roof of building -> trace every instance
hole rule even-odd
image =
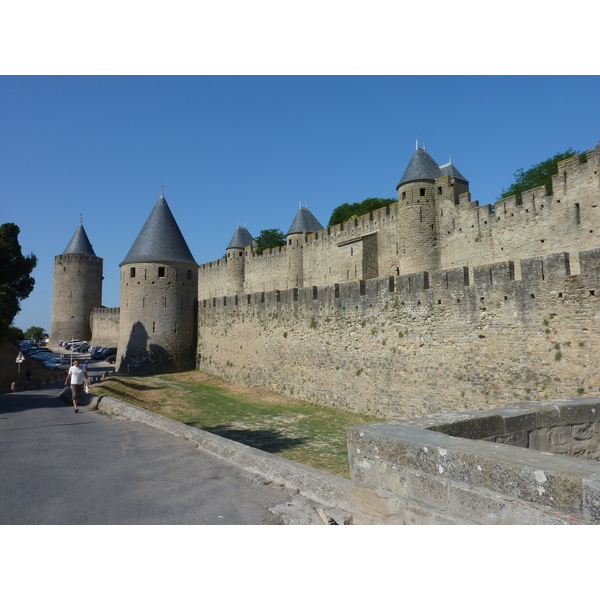
[[[85,255],[96,256],[86,233],[81,222],[80,223],[75,233],[63,253],[64,254],[81,254]]]
[[[254,245],[254,239],[246,227],[242,227],[238,225],[238,226],[227,248],[227,249],[234,248],[244,248],[250,245]]]
[[[441,175],[448,175],[452,178],[468,183],[468,181],[458,170],[451,161],[449,163],[440,166]]]
[[[300,206],[300,208],[291,226],[286,235],[289,235],[299,233],[313,233],[324,229],[320,222],[314,216],[308,208]]]
[[[412,181],[425,180],[434,180],[441,176],[448,175],[452,178],[458,179],[466,183],[469,183],[456,168],[451,161],[441,167],[436,162],[428,153],[425,148],[422,149],[417,147],[399,183],[396,187],[397,190],[401,185]]]
[[[161,195],[124,260],[121,265],[134,262],[177,262],[197,265],[163,195]]]

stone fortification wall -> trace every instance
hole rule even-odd
[[[90,317],[90,324],[92,332],[91,344],[106,347],[111,347],[116,346],[119,338],[120,308],[96,308],[92,310]]]
[[[559,163],[559,173],[553,177],[553,195],[548,195],[544,186],[524,193],[521,205],[514,196],[496,201],[494,205],[479,206],[468,193],[460,195],[456,204],[448,193],[449,178],[438,179],[439,190],[443,198],[438,205],[438,236],[440,248],[440,268],[449,268],[466,264],[471,266],[508,260],[518,260],[542,254],[566,251],[572,254],[571,272],[578,273],[577,251],[597,248],[600,244],[600,178],[598,174],[600,147],[587,152],[585,158],[578,156]]]
[[[370,280],[210,299],[199,302],[199,367],[234,382],[267,387],[279,393],[337,407],[396,419],[441,411],[506,406],[520,402],[600,393],[600,378],[595,367],[600,357],[597,316],[600,312],[600,249],[579,253],[580,275],[570,275],[569,254],[561,253],[523,260],[518,267],[510,261],[470,269],[466,267]]]
[[[600,465],[597,461],[600,411],[600,398],[523,404],[519,408],[439,414],[401,421],[369,424],[348,428],[348,448],[352,480],[356,486],[352,492],[354,524],[600,524]]]
[[[433,270],[467,266],[472,270],[479,265],[512,260],[520,278],[518,261],[535,256],[568,251],[572,257],[571,269],[574,274],[579,273],[578,252],[600,247],[600,145],[586,153],[559,163],[559,172],[553,179],[553,193],[549,195],[544,187],[525,192],[519,202],[516,197],[499,200],[493,205],[478,206],[464,186],[447,176],[437,179],[434,184],[417,182],[399,189],[400,202],[349,221],[290,241],[300,245],[302,266],[296,266],[288,247],[275,248],[260,255],[252,252],[250,247],[244,248],[243,293],[250,293],[364,280],[376,277],[404,275],[419,270]],[[200,266],[200,298],[211,298],[235,293],[227,259]],[[421,198],[418,192],[421,187],[425,193]],[[418,270],[417,265],[429,265]]]

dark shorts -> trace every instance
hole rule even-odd
[[[80,400],[82,391],[83,391],[84,384],[71,384],[72,395],[72,399],[75,400]]]

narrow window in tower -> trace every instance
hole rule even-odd
[[[190,280],[192,279],[192,272],[191,270],[187,270],[187,279]],[[240,251],[240,256],[242,256],[242,254]]]
[[[441,195],[442,193],[442,187],[438,187],[437,190],[438,188],[438,195]]]
[[[425,188],[420,188],[420,196],[423,197],[425,196]]]
[[[580,207],[579,203],[575,203],[576,215],[576,224],[580,225]]]
[[[142,300],[142,308],[145,308],[145,297],[143,297]]]
[[[131,267],[130,270],[130,277],[133,278],[135,277],[136,271],[135,267]]]
[[[156,331],[156,324],[154,321],[152,327],[152,332],[155,333]]]
[[[351,246],[350,251],[350,255],[353,256],[353,249]]]
[[[165,296],[164,301],[164,308],[168,307],[167,306],[167,300]]]
[[[422,207],[420,207],[420,220],[421,224],[423,222]]]
[[[406,193],[404,190],[402,193],[402,199],[406,199]]]
[[[178,326],[177,322],[175,322],[174,327],[173,333],[176,334],[177,334],[177,326]]]
[[[158,267],[158,277],[165,277],[165,267]]]

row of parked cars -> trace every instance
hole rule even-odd
[[[45,368],[56,370],[67,370],[71,365],[71,356],[60,355],[53,352],[48,348],[44,347],[39,347],[31,342],[24,341],[19,344],[22,351],[32,358],[41,362]],[[86,342],[82,342],[76,341],[68,342],[68,348],[63,342],[61,347],[74,353],[83,354],[90,353],[90,359],[97,360],[105,360],[110,363],[114,363],[116,359],[117,347],[110,347],[88,346]]]
[[[31,342],[24,341],[19,344],[20,346],[21,352],[38,361],[47,369],[56,370],[67,370],[70,366],[70,359],[64,359],[60,356],[54,353],[48,347],[39,347]]]

